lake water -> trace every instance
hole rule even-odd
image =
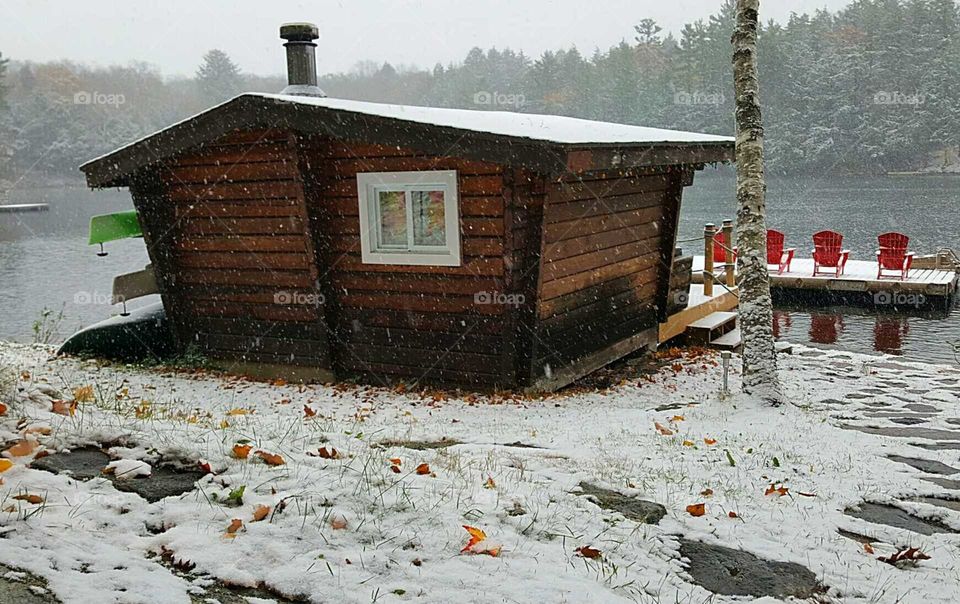
[[[64,313],[56,339],[61,340],[80,327],[88,325],[120,311],[108,303],[114,275],[142,269],[148,261],[142,239],[116,241],[107,245],[108,257],[97,257],[95,248],[85,243],[90,216],[132,208],[127,190],[89,191],[79,182],[62,186],[15,189],[6,203],[49,203],[50,212],[0,215],[0,338],[31,342],[34,336],[32,326],[45,308]],[[799,255],[809,256],[812,233],[827,228],[843,232],[853,259],[873,259],[877,233],[894,230],[910,235],[912,251],[930,254],[940,247],[960,248],[960,177],[928,177],[908,178],[821,178],[809,177],[771,178],[768,184],[768,225],[786,233],[788,247],[797,247]],[[776,312],[777,337],[788,341],[866,352],[886,352],[920,360],[956,363],[950,342],[960,341],[960,308],[947,315],[893,316],[855,308],[819,309],[815,312],[783,308]],[[731,173],[709,170],[698,174],[695,184],[685,192],[679,239],[702,237],[703,224],[735,217],[735,187]],[[703,244],[687,242],[685,251],[699,253]],[[154,296],[132,302],[131,308],[156,300]]]

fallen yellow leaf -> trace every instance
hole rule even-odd
[[[0,473],[4,472],[8,470],[14,466],[13,462],[7,459],[0,458]]]
[[[94,390],[92,385],[88,385],[86,386],[78,387],[73,390],[73,397],[75,402],[93,402],[94,398]]]

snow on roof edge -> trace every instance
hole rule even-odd
[[[327,97],[314,97],[248,92],[239,95],[178,121],[87,161],[79,166],[80,171],[120,152],[140,144],[166,131],[184,124],[243,98],[259,98],[321,107],[336,110],[502,136],[522,138],[543,142],[571,145],[680,144],[708,144],[735,143],[734,137],[604,122],[557,115],[458,109],[377,103]]]

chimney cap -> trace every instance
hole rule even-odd
[[[319,38],[319,31],[317,25],[309,22],[297,22],[293,23],[285,23],[280,26],[280,38],[293,42],[311,42]]]

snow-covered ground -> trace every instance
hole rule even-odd
[[[906,499],[951,493],[911,467],[885,458],[892,453],[957,465],[958,450],[925,450],[907,443],[934,441],[867,434],[839,426],[893,426],[883,404],[924,405],[923,426],[948,431],[960,405],[960,369],[803,348],[781,358],[781,374],[791,405],[773,409],[744,396],[718,397],[722,370],[711,356],[668,361],[654,377],[629,377],[610,390],[573,392],[541,399],[394,391],[367,387],[269,384],[192,372],[173,373],[49,357],[48,349],[0,343],[0,399],[10,407],[0,421],[0,442],[35,452],[11,457],[14,465],[0,475],[0,563],[41,576],[62,602],[189,602],[188,593],[212,581],[256,585],[315,602],[733,602],[693,584],[678,551],[678,537],[742,549],[767,559],[796,562],[812,570],[829,589],[820,601],[954,603],[960,601],[960,535],[925,535],[849,517],[842,511],[865,500],[888,503],[960,530],[960,512]],[[26,467],[33,454],[108,443],[117,473],[146,474],[163,459],[212,469],[192,492],[151,504],[99,477],[85,482]],[[577,493],[581,480],[664,504],[668,512],[658,525],[637,524]],[[877,560],[909,544],[931,556],[914,567],[899,568]],[[461,552],[469,537],[462,524],[485,530],[488,546],[502,546],[499,556]],[[463,444],[414,450],[388,441],[438,441],[444,437]],[[838,528],[874,538],[873,553]],[[185,578],[168,569],[172,560],[193,571]],[[252,445],[246,460],[233,456],[236,444]],[[588,545],[602,553],[595,559],[575,550]],[[693,516],[686,506],[705,503],[705,515]],[[239,506],[228,494],[245,486]],[[41,504],[14,496],[39,495]]]

